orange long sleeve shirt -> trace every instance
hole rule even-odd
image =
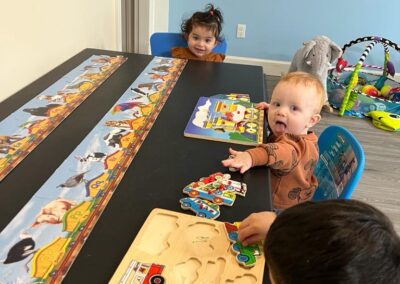
[[[247,150],[252,159],[252,166],[258,166],[265,165],[270,167],[271,175],[271,185],[273,204],[274,208],[283,209],[311,199],[319,183],[313,173],[319,156],[317,142],[319,138],[312,132],[307,133],[309,134],[300,136],[287,134],[277,137],[271,137],[271,143],[264,144],[252,149]]]
[[[220,53],[212,53],[208,54],[203,57],[200,58],[193,54],[188,48],[179,47],[175,47],[171,49],[171,51],[172,57],[177,58],[184,59],[197,60],[215,62],[223,62],[225,58],[225,55]]]

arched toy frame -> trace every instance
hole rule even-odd
[[[371,97],[370,95],[363,92],[356,88],[356,87],[359,82],[359,75],[361,71],[365,73],[365,68],[369,69],[382,70],[382,74],[373,86],[380,91],[388,79],[388,75],[394,76],[395,72],[395,69],[393,65],[390,61],[389,46],[399,52],[400,52],[400,45],[397,44],[385,38],[373,36],[369,36],[367,37],[362,37],[351,41],[342,47],[343,52],[342,57],[339,58],[335,69],[330,70],[328,78],[332,84],[336,85],[336,86],[345,90],[343,98],[340,105],[339,113],[340,117],[344,115],[346,111],[351,111],[359,95]],[[343,57],[345,50],[355,44],[370,41],[356,65],[347,65],[347,61],[344,60]],[[378,42],[384,46],[384,63],[382,67],[364,64],[366,58],[372,49]],[[341,74],[345,67],[354,68],[347,84],[340,82],[339,77],[340,79]],[[400,110],[400,94],[394,94],[397,96],[392,101],[384,98],[376,97],[372,97],[375,100],[380,101],[386,104],[395,104]],[[398,82],[390,80],[398,84]]]

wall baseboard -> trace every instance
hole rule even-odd
[[[231,56],[227,56],[223,62],[239,64],[254,65],[260,66],[263,68],[263,72],[268,75],[277,76],[281,76],[283,72],[284,73],[287,73],[290,66],[290,62],[284,61],[279,61],[262,59],[254,58],[241,57]]]
[[[264,59],[252,58],[245,57],[227,56],[223,62],[230,63],[241,64],[261,66],[263,68],[263,72],[267,75],[276,76],[280,76],[287,73],[289,69],[291,62],[285,61],[268,60]],[[396,73],[393,79],[397,82],[400,82],[400,73]],[[383,72],[376,70],[369,70],[369,72],[378,75]]]

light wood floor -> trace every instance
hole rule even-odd
[[[400,132],[395,133],[381,130],[374,127],[370,120],[350,117],[340,117],[336,114],[322,113],[322,119],[320,123],[314,127],[314,131],[318,134],[326,127],[333,124],[339,125],[348,129],[359,140],[363,147],[366,160],[365,168],[361,179],[357,187],[352,196],[353,199],[364,201],[376,207],[385,213],[391,219],[395,226],[396,231],[400,236]],[[265,76],[266,90],[266,100],[268,101],[271,95],[273,89],[280,77],[270,76]]]

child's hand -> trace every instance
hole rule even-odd
[[[268,103],[264,102],[259,102],[261,103],[257,103],[255,106],[257,109],[262,110],[268,110],[270,105]]]
[[[240,151],[236,151],[231,148],[229,149],[230,157],[227,159],[222,161],[223,166],[228,167],[234,168],[240,170],[240,173],[243,173],[247,171],[252,165],[252,159],[249,153]]]
[[[250,215],[240,223],[240,226],[238,232],[238,239],[244,246],[261,241],[264,241],[271,225],[276,218],[276,213],[268,211],[263,211],[265,212],[253,213]]]

